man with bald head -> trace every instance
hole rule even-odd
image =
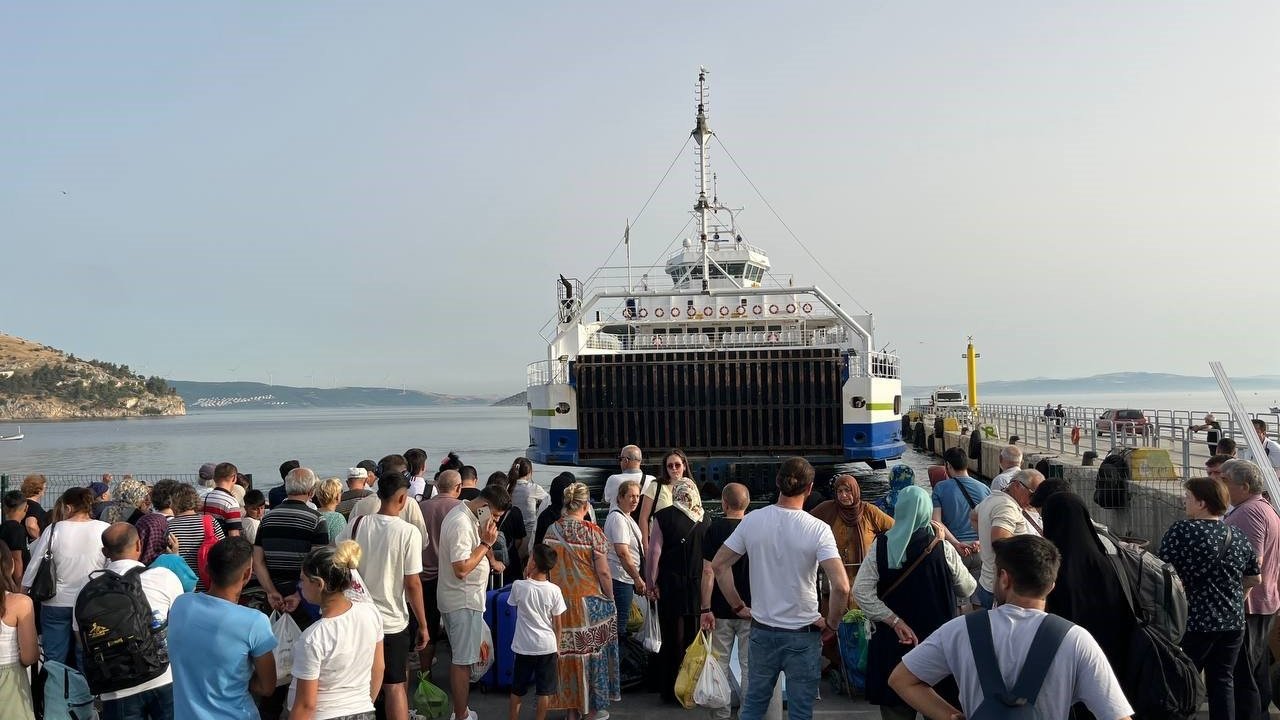
[[[627,445],[620,450],[618,459],[621,472],[610,476],[605,482],[603,497],[609,504],[609,511],[617,510],[617,500],[618,490],[621,483],[628,480],[634,481],[640,484],[641,498],[648,484],[653,478],[643,473],[641,467],[643,456],[639,447],[634,445]]]
[[[102,534],[103,553],[109,561],[104,571],[122,577],[136,570],[140,572],[139,580],[152,612],[152,617],[163,623],[167,622],[170,607],[173,601],[184,593],[181,583],[173,572],[163,567],[147,569],[140,560],[143,545],[134,526],[126,522],[117,522],[110,525]],[[174,717],[171,668],[166,667],[165,671],[157,677],[129,688],[101,694],[104,718],[137,718],[141,720],[168,720]],[[81,622],[91,625],[94,618],[76,616],[74,622],[77,633]],[[83,660],[88,666],[94,662],[93,654],[86,652]],[[92,578],[85,588],[91,587],[94,582]]]
[[[440,569],[439,556],[439,542],[442,523],[446,515],[460,504],[461,476],[457,470],[444,470],[435,479],[436,495],[417,504],[427,533],[422,552],[422,581],[425,610],[429,634],[428,644],[419,652],[420,666],[429,675],[434,661],[437,639],[443,636],[443,631],[437,596]]]

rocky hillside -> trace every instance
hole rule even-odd
[[[0,333],[0,419],[11,420],[60,419],[184,415],[186,410],[183,400],[161,377],[148,378],[135,373],[126,365],[78,358],[48,346]]]

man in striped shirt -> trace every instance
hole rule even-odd
[[[231,489],[236,484],[238,469],[233,463],[223,462],[216,466],[214,472],[214,487],[204,496],[202,512],[211,516],[221,526],[225,537],[232,537],[241,535],[243,511]]]
[[[327,526],[319,512],[307,504],[317,480],[313,470],[298,467],[287,474],[284,483],[287,498],[264,516],[259,525],[255,539],[254,552],[254,570],[256,578],[266,592],[268,601],[272,608],[290,613],[303,630],[311,624],[310,615],[298,609],[302,599],[297,589],[301,569],[304,559],[311,550],[328,544]]]

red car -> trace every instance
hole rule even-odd
[[[1110,435],[1114,424],[1116,434],[1147,435],[1152,432],[1152,426],[1141,410],[1135,409],[1106,410],[1094,424],[1098,435]]]

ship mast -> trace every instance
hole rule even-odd
[[[702,288],[705,293],[709,288],[709,258],[708,235],[710,206],[708,202],[708,189],[709,159],[707,153],[707,144],[713,133],[708,127],[705,109],[707,96],[706,76],[709,71],[701,66],[698,77],[696,125],[691,134],[698,147],[698,172],[699,194],[694,208],[698,215],[703,265],[702,280]]]

